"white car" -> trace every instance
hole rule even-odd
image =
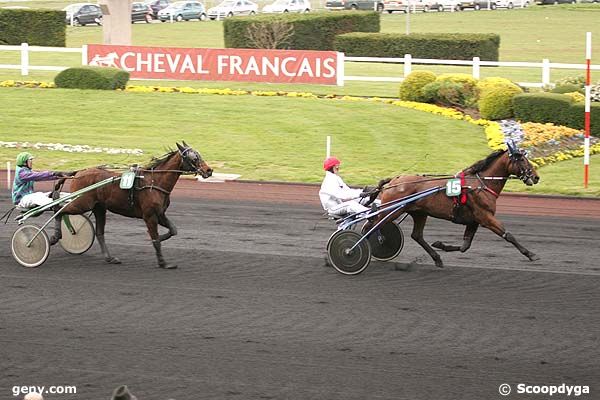
[[[310,12],[311,6],[309,0],[277,0],[271,4],[265,6],[262,10],[263,13],[282,13],[295,12],[299,13],[306,12]]]
[[[258,5],[248,0],[226,0],[218,5],[209,9],[207,13],[208,17],[212,20],[219,18],[231,17],[238,15],[255,15],[258,11]]]
[[[505,8],[510,9],[517,8],[528,7],[530,4],[529,0],[495,0],[496,6],[499,8]]]

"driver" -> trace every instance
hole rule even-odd
[[[323,168],[326,172],[319,193],[320,200],[323,208],[327,211],[329,215],[337,216],[341,216],[352,213],[367,211],[369,209],[360,202],[367,202],[369,193],[363,191],[359,189],[352,189],[347,186],[339,174],[340,165],[341,163],[339,159],[335,157],[329,157],[324,160]]]
[[[39,181],[46,181],[53,180],[69,175],[67,173],[47,171],[33,172],[32,167],[34,156],[27,152],[21,152],[16,159],[16,167],[14,181],[13,180],[12,198],[13,204],[17,205],[22,208],[31,208],[48,204],[53,201],[49,192],[34,192],[34,182]]]

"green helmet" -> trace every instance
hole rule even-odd
[[[33,159],[34,157],[31,153],[27,152],[22,152],[17,155],[16,162],[17,166],[22,166],[26,165],[26,164],[29,159]]]

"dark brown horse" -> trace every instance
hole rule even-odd
[[[446,251],[467,251],[470,247],[475,234],[480,225],[487,228],[515,246],[520,252],[532,261],[540,259],[539,257],[518,243],[516,239],[495,216],[497,199],[504,187],[507,179],[513,174],[529,186],[538,183],[539,177],[528,160],[524,152],[519,151],[514,144],[509,144],[508,149],[494,152],[484,159],[463,170],[465,179],[465,184],[462,189],[466,195],[466,202],[463,206],[459,200],[454,200],[442,191],[411,204],[402,210],[410,215],[414,222],[411,237],[424,248],[433,259],[437,267],[443,267],[442,258],[431,246]],[[440,185],[443,181],[422,176],[400,176],[389,180],[382,181],[379,186],[382,204]],[[447,220],[460,224],[466,225],[462,246],[450,245],[437,241],[430,246],[422,236],[428,216]]]
[[[105,243],[104,232],[107,210],[128,217],[144,219],[155,249],[159,267],[169,269],[177,267],[165,262],[161,250],[161,242],[177,234],[176,228],[167,217],[165,213],[170,203],[170,195],[181,173],[190,173],[199,174],[205,178],[210,177],[213,171],[203,160],[200,154],[183,142],[183,146],[177,143],[177,150],[172,151],[159,158],[153,159],[152,163],[144,168],[138,170],[140,177],[136,178],[133,190],[121,189],[118,181],[88,192],[70,203],[61,214],[82,214],[89,211],[93,211],[96,223],[96,236],[101,247],[104,258],[107,262],[117,264],[121,262],[115,257],[111,256]],[[121,175],[101,168],[91,168],[76,172],[69,189],[73,192],[112,177]],[[61,238],[60,225],[60,215],[56,215],[57,221],[51,242],[55,243]],[[159,235],[158,230],[158,224],[168,229],[168,233]]]

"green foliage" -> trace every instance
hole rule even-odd
[[[567,83],[556,87],[550,90],[551,93],[557,93],[562,94],[574,92],[584,93],[583,86],[571,83]]]
[[[26,42],[30,45],[42,46],[65,47],[66,43],[66,34],[65,11],[22,9],[0,9],[0,45],[19,45]]]
[[[69,68],[59,73],[55,78],[55,85],[60,88],[85,89],[96,89],[107,90],[124,89],[129,79],[129,73],[117,68],[93,67],[80,67],[78,68]]]
[[[555,85],[558,87],[566,85],[575,85],[579,87],[580,89],[584,87],[586,81],[585,77],[583,75],[579,76],[575,76],[567,77],[560,79],[555,82]]]
[[[224,39],[225,47],[230,48],[259,48],[248,33],[252,25],[256,26],[261,24],[270,25],[277,23],[283,23],[291,25],[293,29],[291,36],[286,41],[287,49],[326,50],[334,50],[334,39],[336,35],[349,32],[378,32],[380,28],[380,14],[376,12],[352,12],[293,14],[261,15],[250,18],[234,18],[226,19],[223,24]]]
[[[439,80],[439,79],[423,87],[422,92],[427,101],[446,106],[473,107],[477,100],[476,92],[474,93],[472,89],[476,87],[470,87],[461,83],[448,80]]]
[[[401,83],[399,95],[400,99],[408,101],[421,102],[427,102],[429,99],[424,95],[422,90],[424,86],[435,81],[436,79],[436,75],[429,71],[414,71],[406,77],[404,81]]]
[[[584,117],[585,105],[574,101],[571,97],[562,94],[550,93],[538,93],[534,94],[524,94],[516,95],[513,100],[514,113],[516,118],[522,121],[526,121],[544,123],[552,123],[578,129],[584,129]],[[591,133],[595,136],[600,136],[600,104],[596,103],[592,103],[591,108]]]
[[[512,102],[512,100],[515,95],[523,93],[522,89],[516,85],[512,84],[507,86],[501,85],[491,88],[485,90],[485,95],[480,97],[479,104],[479,110],[482,118],[493,120],[505,119],[513,117],[514,112]]]
[[[471,60],[475,57],[479,57],[483,60],[498,61],[500,40],[500,36],[496,34],[462,33],[417,33],[409,35],[394,33],[349,33],[336,36],[334,50],[342,52],[349,56],[394,57],[402,57],[406,54],[411,54],[413,58],[443,59],[456,60]]]
[[[579,92],[568,92],[570,93],[565,93],[563,94],[571,98],[574,102],[579,103],[584,103],[585,101],[585,95]]]
[[[429,102],[433,102],[441,105],[466,107],[470,108],[476,105],[479,95],[479,91],[477,87],[477,80],[471,76],[466,74],[443,74],[437,77],[435,81],[426,85],[422,90],[424,98]]]

